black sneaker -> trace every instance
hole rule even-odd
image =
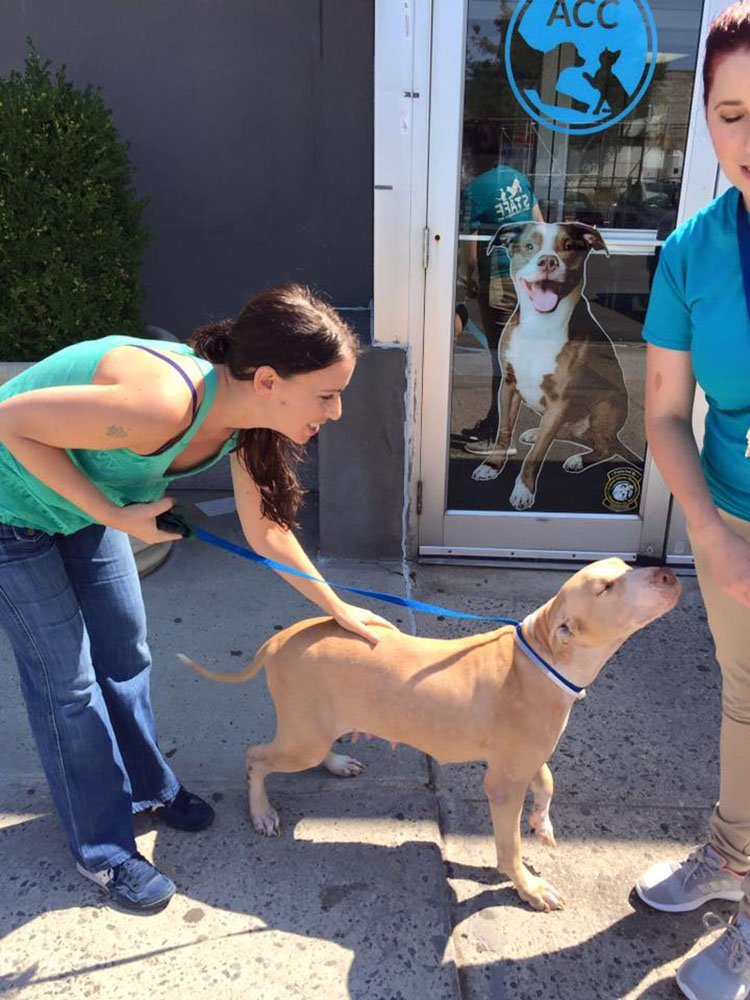
[[[184,831],[195,832],[205,829],[213,822],[215,814],[213,808],[206,802],[196,795],[189,792],[181,786],[175,798],[163,805],[153,807],[152,811],[155,817],[163,821],[170,827]]]
[[[486,442],[493,443],[497,435],[498,425],[491,417],[487,416],[477,421],[472,427],[462,429],[461,436],[466,442]]]
[[[140,854],[136,853],[131,858],[112,868],[97,872],[88,871],[77,862],[77,869],[82,875],[108,891],[112,900],[123,907],[136,911],[149,911],[165,906],[176,890],[175,884],[160,872]]]

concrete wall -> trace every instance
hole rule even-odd
[[[151,198],[147,220],[153,233],[143,272],[146,295],[144,320],[184,339],[193,327],[209,319],[235,314],[252,293],[289,278],[315,285],[356,324],[363,342],[369,341],[373,234],[373,104],[374,0],[63,0],[6,0],[0,35],[0,76],[23,66],[26,36],[31,36],[41,57],[67,66],[67,75],[76,85],[97,85],[130,149],[138,192]],[[302,471],[303,485],[320,493],[320,547],[323,554],[360,557],[401,555],[405,355],[399,350],[373,350],[361,361],[345,400],[345,417],[321,435],[319,465],[315,457]],[[230,489],[227,461],[203,475],[182,481],[187,488]]]
[[[406,371],[406,352],[399,348],[371,348],[359,361],[350,385],[345,394],[342,420],[326,427],[319,437],[319,468],[320,486],[319,545],[322,555],[354,558],[401,558],[401,549],[405,451],[404,445]]]
[[[26,36],[31,36],[40,55],[66,67],[75,84],[99,86],[130,149],[139,192],[152,198],[148,221],[154,234],[143,273],[146,289],[145,322],[162,326],[184,339],[192,327],[211,318],[234,314],[252,293],[283,280],[301,280],[319,286],[338,305],[368,305],[372,283],[373,0],[90,0],[5,0],[0,35],[0,76],[23,66]]]

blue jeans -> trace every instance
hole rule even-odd
[[[11,641],[20,674],[22,691],[40,758],[72,853],[84,868],[95,872],[118,864],[136,852],[132,813],[175,797],[180,786],[158,747],[150,698],[151,658],[146,639],[145,611],[136,566],[126,534],[95,524],[67,537],[0,524],[0,623]]]

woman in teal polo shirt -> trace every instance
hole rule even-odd
[[[334,310],[300,286],[288,285],[269,290],[251,301],[236,319],[196,330],[189,346],[113,336],[68,347],[33,366],[0,389],[0,623],[13,646],[33,734],[60,819],[80,872],[106,889],[114,901],[138,911],[165,905],[176,886],[137,852],[131,815],[150,808],[171,827],[200,830],[213,821],[212,807],[182,787],[158,747],[149,693],[150,658],[142,596],[127,533],[151,543],[180,537],[157,527],[156,519],[174,504],[164,493],[176,478],[210,466],[230,451],[234,491],[241,524],[250,545],[262,555],[309,574],[318,575],[291,531],[301,492],[292,461],[325,422],[341,416],[341,396],[354,370],[358,349],[355,334]],[[376,643],[370,623],[389,624],[375,614],[342,602],[327,585],[289,575],[284,578],[345,628]]]
[[[750,65],[750,1],[741,0],[716,17],[708,34],[703,75],[707,122],[719,163],[733,187],[675,231],[663,246],[643,333],[647,342],[646,433],[654,459],[670,489],[685,512],[699,580],[723,676],[720,798],[711,817],[709,841],[682,861],[656,864],[635,885],[643,901],[657,909],[670,912],[689,911],[712,899],[737,900],[740,908],[728,925],[712,914],[706,914],[707,926],[724,926],[724,934],[680,967],[676,981],[691,1000],[741,1000],[750,994],[750,789],[747,770],[750,759],[750,460],[747,443],[750,426]],[[699,455],[692,432],[691,415],[696,380],[705,392],[708,404],[703,447]]]

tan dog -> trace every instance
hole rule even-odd
[[[331,751],[332,742],[347,732],[363,732],[414,746],[442,763],[486,760],[488,766],[484,782],[491,809],[499,870],[510,876],[520,896],[538,910],[563,907],[563,894],[523,866],[520,849],[520,819],[527,787],[534,789],[534,805],[530,822],[544,843],[554,844],[549,808],[553,780],[546,763],[564,730],[572,704],[580,695],[566,685],[581,688],[593,681],[606,661],[632,633],[674,607],[681,587],[669,569],[631,568],[615,557],[582,568],[565,583],[557,595],[523,621],[522,634],[535,652],[527,652],[511,626],[456,640],[417,638],[386,629],[374,648],[326,618],[302,621],[269,638],[248,667],[236,674],[211,672],[181,655],[181,660],[205,677],[226,682],[244,682],[264,668],[277,715],[277,733],[272,743],[250,747],[246,753],[250,812],[256,831],[269,836],[279,832],[279,818],[266,797],[264,779],[271,772],[296,772],[322,763],[336,775],[355,775],[363,769],[359,762]]]

